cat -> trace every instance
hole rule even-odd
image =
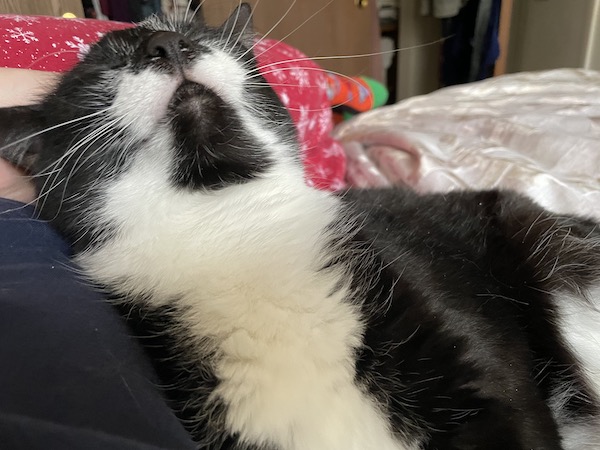
[[[467,192],[421,195],[402,189],[351,190],[336,195],[306,186],[292,123],[284,107],[258,72],[252,53],[251,8],[242,3],[218,29],[195,18],[183,21],[153,18],[134,28],[112,32],[103,37],[49,95],[33,106],[0,109],[1,155],[30,173],[39,192],[36,211],[71,241],[76,261],[90,281],[105,289],[146,344],[174,409],[201,449],[345,450],[472,449],[600,449],[600,232],[593,220],[552,214],[517,194],[501,191]]]

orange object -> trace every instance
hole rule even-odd
[[[366,111],[372,109],[375,103],[374,96],[371,88],[367,81],[361,77],[343,77],[339,75],[331,73],[327,73],[327,94],[333,108],[342,107],[350,109],[357,113]]]

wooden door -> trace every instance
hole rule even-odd
[[[61,16],[69,11],[79,17],[84,17],[83,9],[81,0],[0,0],[0,14],[42,15]]]
[[[245,0],[252,5],[255,29],[259,34],[283,41],[298,48],[309,56],[316,58],[316,62],[324,68],[347,75],[368,75],[378,79],[382,78],[381,58],[377,56],[363,57],[351,57],[357,55],[380,52],[380,34],[375,0]],[[204,0],[203,11],[207,22],[214,25],[220,24],[239,4],[239,0]]]

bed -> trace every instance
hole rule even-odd
[[[395,185],[406,186],[421,192],[444,192],[460,189],[482,189],[499,188],[516,190],[530,197],[543,206],[558,213],[575,213],[600,219],[600,73],[577,69],[561,69],[543,72],[511,74],[474,83],[446,88],[427,95],[416,97],[363,114],[336,128],[334,135],[344,146],[347,157],[347,180],[350,185],[361,187],[375,187]]]

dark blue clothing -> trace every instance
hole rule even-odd
[[[69,247],[47,224],[32,218],[33,210],[16,202],[0,199],[0,448],[9,450],[114,449],[194,449],[192,441],[163,399],[158,387],[159,383],[143,351],[115,310],[99,294],[79,280],[69,260]]]

